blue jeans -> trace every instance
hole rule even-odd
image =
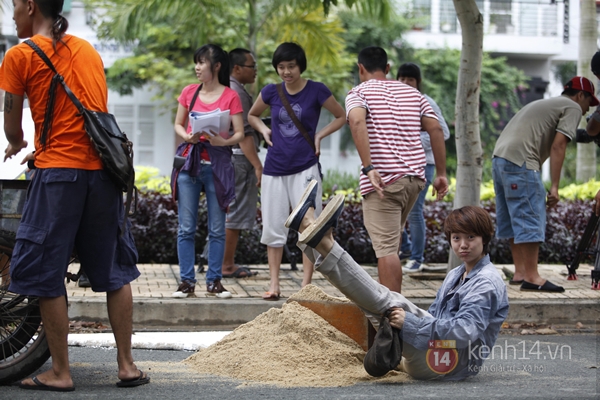
[[[407,220],[410,226],[410,239],[405,227],[402,236],[401,252],[405,253],[411,252],[410,259],[422,263],[425,246],[426,232],[426,226],[423,212],[424,204],[428,189],[432,182],[435,170],[435,166],[432,164],[427,164],[425,167],[425,173],[426,181],[424,189],[420,192],[416,202],[415,203],[408,216]]]
[[[210,164],[203,164],[201,170],[200,175],[196,177],[190,177],[187,171],[181,171],[177,179],[178,189],[178,218],[179,224],[177,244],[181,281],[196,282],[194,269],[195,261],[195,237],[200,194],[203,189],[206,194],[208,219],[208,237],[209,241],[208,268],[206,275],[206,283],[222,279],[222,266],[225,244],[225,214],[219,206],[213,179],[212,168]]]
[[[525,164],[519,166],[501,157],[494,157],[492,161],[494,188],[496,196],[496,238],[501,239],[508,239],[513,238],[515,244],[526,243],[538,243],[545,241],[546,209],[546,191],[541,178],[541,172],[527,169]]]

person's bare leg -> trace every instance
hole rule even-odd
[[[378,274],[380,283],[392,291],[399,293],[401,293],[402,281],[402,272],[400,259],[398,254],[393,254],[378,258]]]
[[[313,264],[307,256],[303,253],[302,255],[303,265],[303,278],[302,287],[303,287],[311,283],[314,269],[314,265]]]
[[[118,378],[122,380],[132,379],[138,377],[139,373],[137,368],[133,361],[131,340],[132,334],[132,318],[133,310],[131,286],[128,284],[117,290],[107,293],[107,307],[109,318],[117,348]]]
[[[269,292],[271,293],[280,294],[279,274],[281,262],[283,255],[283,247],[275,247],[267,246],[267,252],[269,268],[270,276],[270,283]]]
[[[233,273],[237,270],[234,259],[240,233],[240,229],[226,229],[225,248],[224,252],[224,256],[222,266],[222,272],[225,276]]]
[[[52,368],[38,375],[37,376],[40,382],[48,386],[64,388],[72,387],[73,383],[70,372],[68,353],[68,343],[67,338],[69,331],[69,324],[66,298],[62,297],[43,297],[39,298],[40,311],[48,344],[52,359]],[[22,385],[35,385],[31,378],[22,381]]]
[[[515,244],[512,238],[510,242],[511,248],[511,252],[513,257],[513,261],[515,265],[515,275],[513,276],[513,280],[519,280],[523,279],[527,282],[537,285],[542,285],[547,281],[541,277],[538,272],[538,265],[539,243],[523,243]]]
[[[315,248],[315,249],[324,259],[330,253],[332,248],[333,248],[335,242],[333,236],[333,228],[330,228]]]

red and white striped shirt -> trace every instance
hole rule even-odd
[[[372,79],[358,85],[349,92],[345,101],[347,115],[353,109],[359,107],[367,110],[366,123],[368,131],[372,164],[377,169],[386,185],[391,183],[405,176],[416,176],[425,180],[424,170],[426,159],[420,137],[421,125],[421,118],[425,116],[438,119],[426,98],[417,90],[398,81]],[[360,174],[360,189],[363,196],[375,190],[366,175]]]

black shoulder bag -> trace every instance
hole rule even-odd
[[[105,170],[116,186],[122,191],[127,193],[126,202],[126,211],[125,216],[129,214],[134,187],[135,173],[133,165],[133,145],[119,127],[114,116],[109,113],[94,111],[86,109],[65,83],[63,76],[59,74],[46,54],[30,39],[25,41],[42,59],[55,74],[51,87],[53,91],[54,81],[58,80],[62,85],[66,93],[78,110],[79,114],[83,116],[85,129],[99,155]],[[47,140],[47,134],[50,130],[47,111],[42,134],[40,141],[44,146]],[[53,107],[53,101],[49,100],[48,107]],[[52,108],[48,112],[53,113]]]

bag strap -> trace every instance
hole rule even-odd
[[[188,112],[189,114],[192,110],[194,105],[198,97],[199,93],[202,88],[203,84],[200,84],[194,94],[188,108]],[[182,156],[188,157],[187,156],[190,151],[193,145],[189,142],[185,150],[183,151]]]
[[[203,86],[203,84],[200,84],[194,94],[190,104],[188,108],[188,112],[191,112],[199,94],[199,93]]]
[[[312,140],[309,134],[302,123],[299,120],[293,110],[284,92],[282,83],[278,83],[276,86],[277,91],[280,97],[280,99],[285,109],[297,128],[302,134],[311,147],[311,148],[316,155],[316,149],[315,145],[314,140]]]
[[[82,104],[79,100],[74,94],[68,86],[64,80],[64,77],[58,73],[50,59],[47,56],[44,51],[39,48],[30,38],[24,42],[31,47],[34,51],[47,65],[55,74],[57,78],[60,82],[64,88],[66,93],[71,100],[74,104],[80,113],[82,113],[84,108]]]
[[[64,77],[58,73],[50,59],[47,56],[44,51],[39,48],[30,38],[24,42],[31,47],[38,56],[42,59],[55,75],[52,80],[58,79],[64,88],[66,93],[76,107],[80,114],[83,115],[85,108],[68,86],[64,80]],[[125,214],[121,230],[121,234],[125,231],[127,218],[131,207],[132,198],[135,191],[135,196],[137,200],[137,190],[134,185],[134,177],[133,174],[127,188],[125,210]],[[47,138],[43,138],[43,143]],[[133,168],[132,164],[130,168]]]

